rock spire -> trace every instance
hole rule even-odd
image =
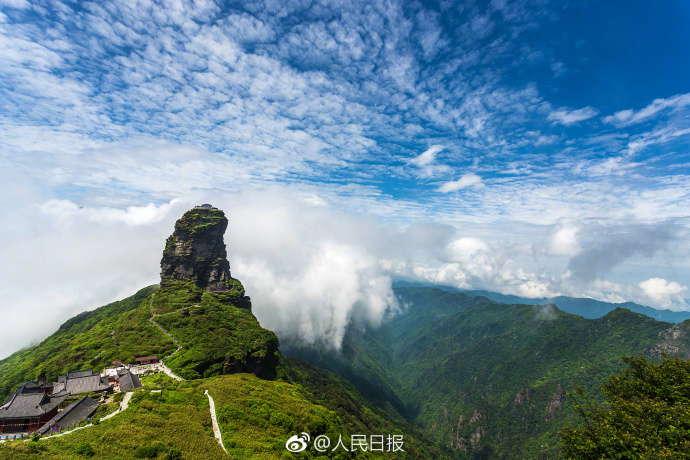
[[[190,281],[200,287],[210,291],[219,292],[228,291],[231,287],[230,269],[223,237],[228,225],[228,221],[223,211],[208,205],[201,205],[189,210],[176,222],[174,232],[167,240],[161,263],[161,286],[174,281]]]

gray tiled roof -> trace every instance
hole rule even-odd
[[[137,375],[133,374],[128,370],[124,370],[124,372],[118,372],[119,378],[119,383],[121,391],[126,391],[142,387],[142,385]]]
[[[71,404],[42,426],[39,430],[39,434],[44,434],[49,431],[53,425],[57,425],[61,430],[91,416],[96,410],[100,403],[86,396]]]
[[[66,393],[65,389],[66,385],[67,384],[63,381],[64,382],[54,382],[53,385],[53,395],[61,394],[62,393]]]
[[[68,378],[66,382],[66,390],[68,394],[73,395],[86,392],[101,391],[106,389],[110,386],[102,383],[99,374],[92,375],[78,378]]]
[[[18,393],[15,392],[10,394],[6,402],[1,406],[0,405],[0,409],[4,409],[9,406]]]
[[[59,397],[51,398],[42,393],[34,393],[30,394],[16,394],[10,403],[3,405],[0,409],[0,418],[13,418],[41,416],[50,411],[60,404],[65,399]]]
[[[81,371],[76,371],[68,372],[67,377],[67,379],[72,379],[90,376],[95,375],[95,372],[92,370],[79,370]]]

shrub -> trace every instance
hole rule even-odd
[[[151,446],[139,446],[134,452],[134,458],[154,458],[159,454],[155,447]]]
[[[277,411],[270,414],[270,423],[275,426],[281,427],[287,430],[291,429],[294,423],[292,418],[285,414]]]
[[[182,454],[179,448],[176,447],[172,447],[168,452],[165,458],[167,460],[181,460],[182,458]]]
[[[606,406],[592,405],[579,387],[575,407],[582,420],[580,426],[564,428],[560,433],[562,440],[562,454],[569,459],[610,458],[688,458],[690,454],[690,361],[676,357],[672,358],[665,357],[658,365],[642,357],[624,357],[623,361],[631,367],[616,375],[612,375],[602,387],[607,402]]]
[[[76,445],[75,449],[76,453],[82,456],[87,457],[91,457],[95,455],[95,453],[93,449],[89,443],[85,442],[82,442]]]
[[[42,443],[36,442],[30,442],[26,444],[29,446],[29,450],[33,453],[38,453],[46,450],[46,446]]]
[[[167,449],[165,445],[161,442],[156,442],[150,446],[141,446],[136,449],[134,453],[134,458],[153,458],[157,457],[160,452],[165,452]]]
[[[307,431],[313,436],[315,436],[326,433],[328,427],[326,422],[321,418],[317,418],[307,424]]]

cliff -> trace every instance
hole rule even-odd
[[[223,211],[216,209],[203,209],[198,207],[188,211],[176,222],[174,232],[167,240],[161,263],[161,285],[174,281],[190,281],[200,287],[213,291],[226,291],[230,289],[231,283],[230,269],[223,237],[228,225],[228,221]]]

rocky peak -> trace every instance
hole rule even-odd
[[[171,281],[190,281],[200,287],[210,291],[219,292],[228,291],[231,287],[230,269],[223,237],[228,225],[228,221],[223,212],[208,205],[202,205],[188,211],[176,222],[174,232],[167,240],[161,263],[161,286]]]

